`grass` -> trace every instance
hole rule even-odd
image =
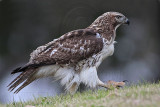
[[[160,105],[160,81],[159,83],[155,84],[157,83],[151,84],[147,83],[139,85],[136,85],[128,87],[124,87],[123,89],[119,89],[109,90],[108,91],[104,90],[98,90],[94,92],[90,91],[86,91],[82,93],[78,92],[72,96],[68,95],[63,95],[52,97],[40,97],[34,100],[35,101],[21,102],[14,102],[11,104],[5,105],[8,107],[25,107],[26,105],[30,105],[38,107],[55,107],[53,106],[62,107],[107,107],[105,106],[110,107],[159,107]]]

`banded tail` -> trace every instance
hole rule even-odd
[[[20,72],[22,73],[12,81],[7,87],[9,87],[8,91],[13,91],[19,84],[24,83],[13,93],[17,93],[26,86],[36,79],[34,76],[35,72],[36,72],[36,68],[31,67],[27,65],[23,67],[18,67],[17,69],[13,70],[14,71],[10,73],[13,74]]]

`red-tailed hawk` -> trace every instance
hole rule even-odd
[[[44,77],[52,76],[57,80],[61,80],[61,85],[65,86],[66,90],[72,94],[74,94],[78,88],[81,82],[88,86],[92,88],[94,88],[98,86],[107,87],[107,85],[100,80],[97,75],[97,69],[103,60],[107,57],[112,55],[114,51],[114,46],[116,34],[116,30],[120,25],[125,24],[129,24],[129,20],[122,14],[117,12],[107,12],[97,18],[90,26],[84,29],[75,30],[67,33],[63,35],[59,38],[52,41],[44,45],[39,47],[34,51],[31,53],[29,62],[23,66],[18,68],[14,70],[11,74],[14,74],[20,72],[22,73],[16,78],[8,85],[10,91],[13,91],[19,84],[24,83],[14,92],[17,93],[26,86],[35,80]]]

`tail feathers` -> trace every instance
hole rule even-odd
[[[14,93],[17,93],[25,87],[35,80],[37,78],[32,77],[34,78],[31,77],[29,78],[17,89]]]
[[[22,72],[19,76],[12,81],[7,87],[8,87],[16,81],[21,78],[22,78],[24,73]]]
[[[20,84],[23,83],[23,85],[17,89],[14,93],[18,93],[19,91],[30,83],[35,80],[33,77],[33,76],[36,71],[35,69],[30,69],[26,71],[21,73],[17,78],[16,78],[8,85],[9,89],[7,90],[12,91]]]

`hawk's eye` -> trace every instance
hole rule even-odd
[[[118,16],[120,15],[116,16],[117,19],[119,19],[123,16]]]

